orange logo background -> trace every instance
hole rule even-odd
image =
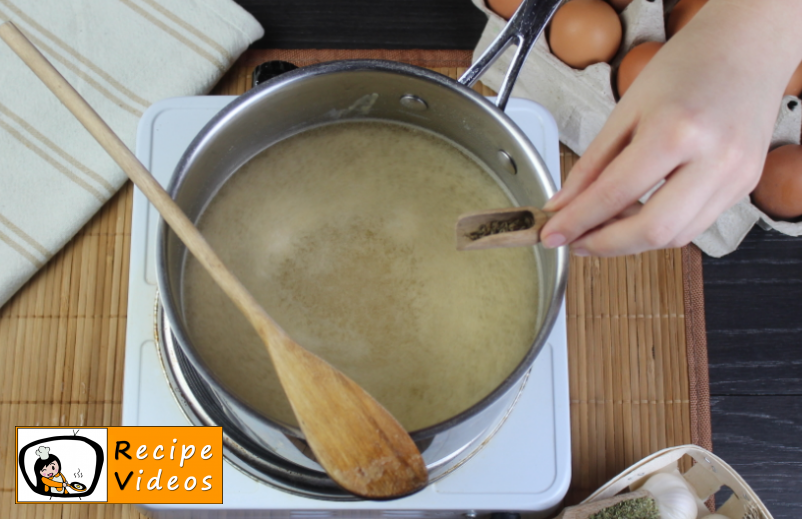
[[[222,461],[222,427],[108,427],[108,503],[177,504],[222,503]]]

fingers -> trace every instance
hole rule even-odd
[[[643,207],[643,204],[639,202],[636,202],[622,211],[622,212],[615,216],[611,221],[616,221],[631,217],[639,214]]]
[[[681,156],[674,147],[661,146],[659,131],[648,131],[635,136],[631,143],[620,152],[600,175],[587,185],[583,191],[575,196],[572,201],[560,209],[543,229],[542,238],[545,246],[552,247],[572,242],[602,224],[606,222],[634,203],[669,173],[680,165]]]
[[[681,247],[689,243],[709,228],[722,213],[734,205],[746,195],[746,193],[721,198],[706,205],[688,227],[678,234],[669,246],[672,247]]]
[[[684,245],[711,225],[719,213],[731,206],[741,196],[737,187],[722,189],[716,175],[703,175],[708,167],[695,164],[680,168],[650,199],[636,215],[624,218],[587,233],[573,244],[575,254],[582,255],[612,256],[637,253],[647,250]]]
[[[625,114],[613,113],[598,136],[594,139],[581,158],[573,167],[561,190],[546,203],[543,209],[550,212],[558,211],[564,207],[589,186],[627,145],[631,139],[635,122]]]

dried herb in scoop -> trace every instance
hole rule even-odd
[[[655,500],[649,497],[640,498],[623,501],[602,510],[588,517],[588,519],[659,519],[660,515],[656,505]]]
[[[534,225],[534,219],[531,213],[526,213],[518,217],[507,220],[498,220],[489,222],[480,226],[477,230],[466,235],[473,241],[491,235],[528,229]]]

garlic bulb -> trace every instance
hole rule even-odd
[[[653,495],[660,513],[661,519],[697,519],[697,508],[695,496],[690,491],[681,477],[666,473],[657,473],[648,479],[641,488],[648,491]]]

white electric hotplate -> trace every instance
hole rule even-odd
[[[558,506],[566,493],[570,482],[570,428],[568,370],[565,310],[563,306],[549,339],[533,365],[529,379],[518,402],[503,425],[487,444],[462,466],[414,495],[391,501],[328,501],[291,494],[254,479],[224,461],[222,505],[142,505],[150,515],[158,517],[219,517],[224,511],[226,517],[281,517],[304,518],[351,517],[468,517],[495,512],[530,512],[535,517],[548,514]],[[158,214],[137,188],[134,195],[132,220],[128,310],[124,374],[122,426],[179,426],[191,424],[175,400],[159,356],[154,332],[155,302],[157,295],[155,260]],[[166,186],[182,154],[201,128],[221,109],[236,98],[232,96],[201,96],[163,100],[149,108],[140,122],[137,137],[136,155],[162,185]],[[558,185],[560,168],[558,132],[554,119],[544,108],[528,100],[510,99],[506,111],[537,148]]]

